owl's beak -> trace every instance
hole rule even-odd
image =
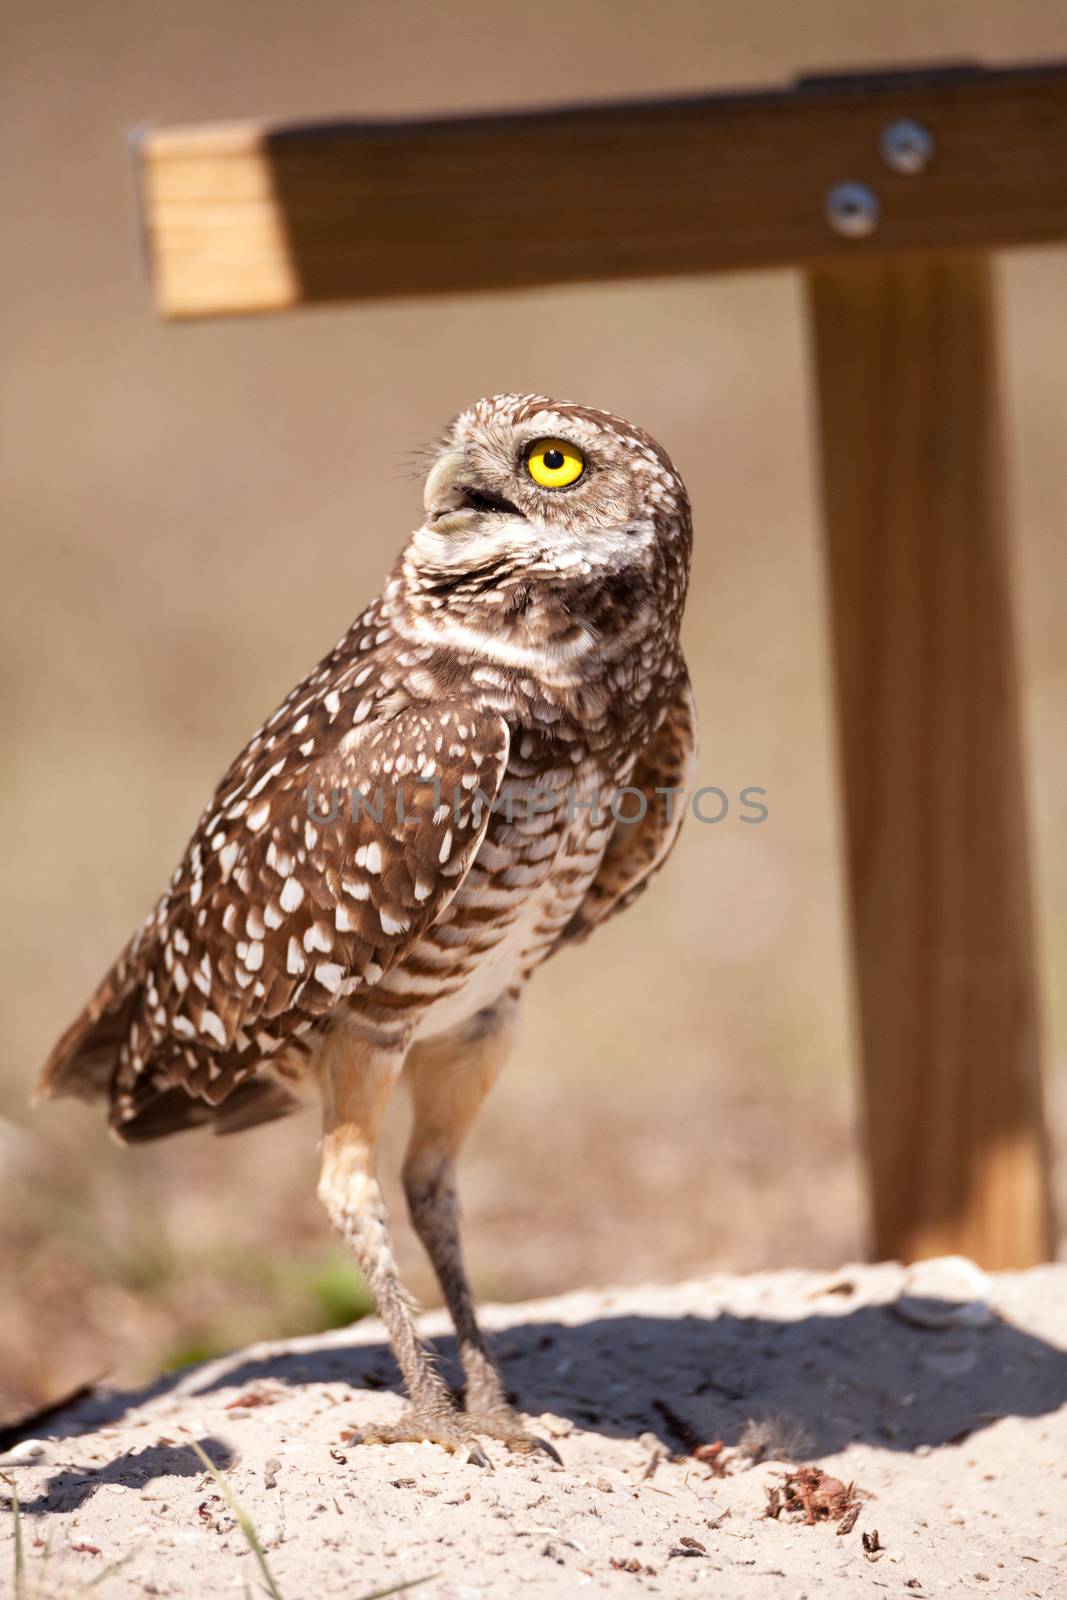
[[[473,473],[463,451],[449,451],[436,462],[428,475],[424,490],[424,509],[435,530],[442,532],[457,531],[468,526],[473,517],[491,515],[519,518],[523,514],[514,503],[495,492],[472,481]]]
[[[424,508],[429,517],[435,518],[446,512],[463,508],[469,471],[465,455],[460,451],[449,451],[436,461],[427,478],[424,489]]]

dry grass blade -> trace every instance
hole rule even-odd
[[[258,1563],[268,1590],[273,1600],[283,1600],[271,1571],[253,1523],[234,1496],[226,1479],[216,1467],[197,1440],[190,1440],[190,1447],[217,1483]]]
[[[19,1500],[16,1486],[14,1480],[6,1474],[0,1472],[0,1477],[9,1485],[11,1493],[11,1504],[13,1520],[14,1572],[14,1588],[15,1600],[21,1600],[24,1593],[25,1567],[25,1554],[23,1544]]]
[[[358,1600],[385,1600],[385,1597],[409,1590],[419,1585],[433,1580],[438,1574],[428,1574],[413,1579],[403,1580],[395,1584],[368,1593],[359,1597]]]

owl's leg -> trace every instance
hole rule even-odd
[[[469,1445],[472,1460],[486,1464],[484,1453],[471,1439],[471,1431],[456,1410],[450,1392],[417,1334],[407,1297],[400,1282],[391,1244],[384,1204],[375,1169],[376,1142],[385,1105],[403,1067],[404,1045],[370,1044],[354,1025],[342,1021],[327,1037],[317,1066],[325,1116],[319,1195],[333,1223],[351,1249],[373,1293],[411,1402],[411,1412],[398,1423],[362,1428],[352,1442],[434,1441],[452,1450]]]
[[[412,1096],[414,1119],[403,1168],[403,1180],[412,1222],[431,1260],[456,1329],[465,1382],[465,1415],[472,1431],[504,1440],[511,1448],[527,1451],[540,1448],[559,1459],[552,1447],[528,1434],[508,1403],[503,1384],[477,1320],[475,1306],[463,1258],[455,1174],[457,1152],[484,1099],[499,1074],[517,1032],[517,1000],[509,993],[456,1032],[413,1046],[405,1065]]]

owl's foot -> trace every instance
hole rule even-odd
[[[343,1438],[346,1445],[432,1442],[453,1453],[465,1448],[469,1463],[488,1468],[492,1464],[474,1436],[476,1430],[470,1427],[467,1419],[457,1413],[422,1413],[412,1408],[396,1423],[373,1423],[348,1430]]]
[[[472,1434],[502,1441],[509,1450],[523,1454],[542,1453],[561,1466],[563,1462],[555,1448],[547,1441],[532,1433],[524,1427],[518,1416],[507,1405],[486,1410],[465,1412],[463,1419]]]
[[[524,1454],[543,1453],[562,1466],[561,1458],[551,1444],[527,1431],[513,1412],[506,1408],[478,1414],[421,1413],[411,1409],[396,1423],[372,1423],[347,1431],[343,1441],[347,1445],[431,1442],[453,1453],[465,1448],[468,1462],[481,1467],[491,1467],[492,1463],[480,1445],[478,1436],[501,1440],[509,1450]]]

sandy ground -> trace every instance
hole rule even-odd
[[[893,1264],[823,1273],[715,1275],[672,1286],[583,1293],[486,1311],[519,1405],[559,1450],[563,1466],[490,1446],[490,1471],[426,1445],[344,1447],[344,1428],[401,1411],[396,1376],[379,1324],[241,1351],[136,1392],[96,1392],[43,1425],[2,1460],[21,1497],[26,1593],[189,1596],[262,1592],[263,1578],[227,1503],[186,1442],[196,1438],[219,1466],[256,1528],[283,1600],[368,1593],[425,1576],[421,1592],[440,1600],[531,1592],[679,1593],[781,1600],[837,1594],[1067,1596],[1067,1265],[987,1279],[968,1263],[946,1262],[907,1272]],[[787,1509],[768,1517],[769,1490],[788,1491],[790,1468],[817,1466],[857,1492],[827,1493],[828,1514]],[[13,1517],[4,1516],[0,1589],[13,1570]],[[837,1516],[858,1502],[858,1515],[844,1534]],[[438,1340],[451,1374],[452,1344]]]

